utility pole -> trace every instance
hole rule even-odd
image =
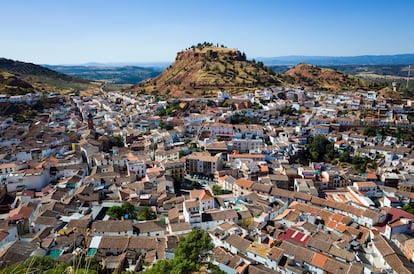
[[[406,84],[406,88],[408,91],[410,78],[411,65],[409,65],[408,69],[407,80]]]

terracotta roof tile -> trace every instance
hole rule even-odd
[[[250,180],[248,180],[240,178],[241,179],[237,179],[235,182],[238,186],[246,188],[250,188],[253,184],[254,183]]]
[[[325,255],[317,252],[314,255],[313,260],[312,258],[311,264],[321,269],[323,269],[324,266],[328,258],[329,257]]]

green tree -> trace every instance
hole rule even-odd
[[[252,119],[248,117],[243,113],[240,113],[236,112],[232,115],[231,120],[231,124],[250,124],[252,121]]]
[[[156,219],[156,214],[150,207],[146,206],[142,207],[138,210],[137,218],[139,221],[150,220]]]
[[[174,253],[175,257],[179,260],[187,259],[193,262],[200,263],[204,261],[208,253],[214,246],[211,242],[211,239],[208,233],[202,230],[198,229],[194,229],[187,237],[181,239],[177,248]]]
[[[260,103],[256,102],[254,102],[251,107],[253,108],[251,109],[263,109],[263,107]]]
[[[341,162],[349,162],[351,161],[350,154],[348,151],[343,152],[341,155],[340,153],[339,160]]]
[[[160,121],[159,127],[166,130],[171,130],[175,127],[174,126],[171,122],[168,122]]]
[[[333,160],[336,156],[336,152],[334,148],[334,144],[327,139],[326,137],[319,135],[320,136],[311,137],[308,139],[308,143],[306,147],[307,157],[308,161],[321,162],[329,162]]]
[[[109,208],[106,214],[116,219],[121,219],[122,215],[123,217],[124,212],[121,206],[113,206]]]
[[[198,271],[200,268],[201,264],[206,264],[206,258],[208,254],[214,246],[211,242],[211,240],[207,232],[199,229],[194,229],[188,236],[179,240],[178,246],[174,253],[174,258],[168,261],[162,260],[157,261],[152,267],[144,272],[146,274],[171,273],[181,274],[182,273],[192,273]],[[213,267],[211,267],[212,273],[223,273]]]
[[[401,208],[405,211],[411,214],[414,214],[414,203],[409,203],[407,204],[406,204]]]
[[[127,214],[129,219],[135,219],[137,218],[137,214],[135,210],[135,206],[129,203],[130,202],[125,202],[122,204],[122,208],[124,212],[124,215]]]
[[[358,172],[362,173],[366,172],[367,167],[368,168],[375,169],[377,166],[376,162],[368,157],[366,156],[362,156],[354,155],[352,158],[352,163],[354,166],[354,167]]]
[[[146,274],[152,274],[167,273],[171,273],[173,266],[172,260],[158,260],[152,267],[144,272]]]
[[[214,195],[220,195],[233,193],[229,190],[227,190],[221,189],[223,188],[219,185],[216,184],[212,186],[212,191]]]
[[[369,126],[365,128],[364,127],[363,134],[363,135],[371,137],[373,137],[377,135],[377,130],[373,127],[369,127]]]
[[[107,214],[108,215],[114,218],[119,219],[120,219],[126,215],[128,216],[128,219],[137,219],[137,213],[134,206],[128,202],[125,202],[121,205],[123,206],[113,206],[108,209]]]
[[[122,147],[126,144],[124,144],[124,140],[123,136],[118,134],[119,135],[115,135],[111,136],[110,141],[110,146],[113,147],[113,146]]]

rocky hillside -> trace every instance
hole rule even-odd
[[[0,70],[0,94],[8,94],[13,95],[24,94],[29,93],[34,91],[34,89],[32,85],[10,73],[3,71]]]
[[[23,94],[29,92],[33,92],[33,89],[42,92],[59,92],[63,93],[80,92],[86,92],[88,93],[93,90],[97,90],[100,85],[100,83],[95,82],[63,74],[35,64],[18,61],[2,58],[0,58],[0,93]]]
[[[367,80],[339,72],[339,71],[327,68],[323,68],[307,64],[299,64],[285,72],[282,76],[284,85],[299,85],[309,89],[333,91],[375,88],[374,84]]]
[[[247,60],[245,54],[235,49],[214,46],[208,43],[204,43],[190,48],[177,54],[175,62],[158,76],[154,78],[138,84],[129,89],[133,92],[166,95],[174,97],[215,96],[219,90],[225,91],[232,94],[236,94],[266,86],[280,84],[279,79],[271,69],[264,67],[263,63]]]

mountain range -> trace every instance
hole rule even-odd
[[[93,65],[83,66],[65,66],[47,65],[45,66],[58,72],[86,79],[90,79],[100,81],[107,81],[113,84],[124,85],[128,85],[135,84],[144,80],[155,77],[162,72],[165,67],[156,67],[158,66],[150,67],[128,66],[112,66],[97,64]]]
[[[39,65],[2,58],[0,58],[0,93],[15,94],[24,94],[36,90],[46,92],[59,92],[63,93],[82,92],[87,92],[98,89],[101,84],[93,81],[57,72],[48,68]]]
[[[178,97],[213,96],[220,90],[236,94],[272,85],[288,86],[300,85],[310,88],[336,91],[343,89],[356,89],[375,88],[375,84],[359,77],[355,77],[349,74],[365,76],[369,75],[370,79],[390,73],[401,78],[406,76],[409,71],[409,65],[330,65],[331,69],[325,64],[332,63],[409,63],[414,60],[414,54],[378,56],[332,57],[316,56],[295,56],[268,58],[247,59],[245,54],[236,49],[227,48],[223,46],[216,47],[207,43],[194,46],[177,53],[175,61],[163,70],[162,67],[110,66],[102,66],[98,64],[89,64],[89,66],[44,66],[7,59],[0,57],[0,93],[22,94],[36,90],[47,92],[62,92],[66,93],[96,90],[100,85],[96,80],[103,80],[118,84],[135,85],[125,88],[131,92],[167,95]],[[295,65],[267,65],[265,64],[290,63]],[[296,64],[306,60],[313,65]],[[315,66],[316,62],[326,67]]]
[[[350,56],[295,56],[263,57],[259,57],[255,59],[261,61],[265,64],[270,66],[275,65],[295,65],[299,63],[306,63],[314,65],[322,66],[341,65],[414,65],[414,54],[399,54],[395,55],[372,55]]]

